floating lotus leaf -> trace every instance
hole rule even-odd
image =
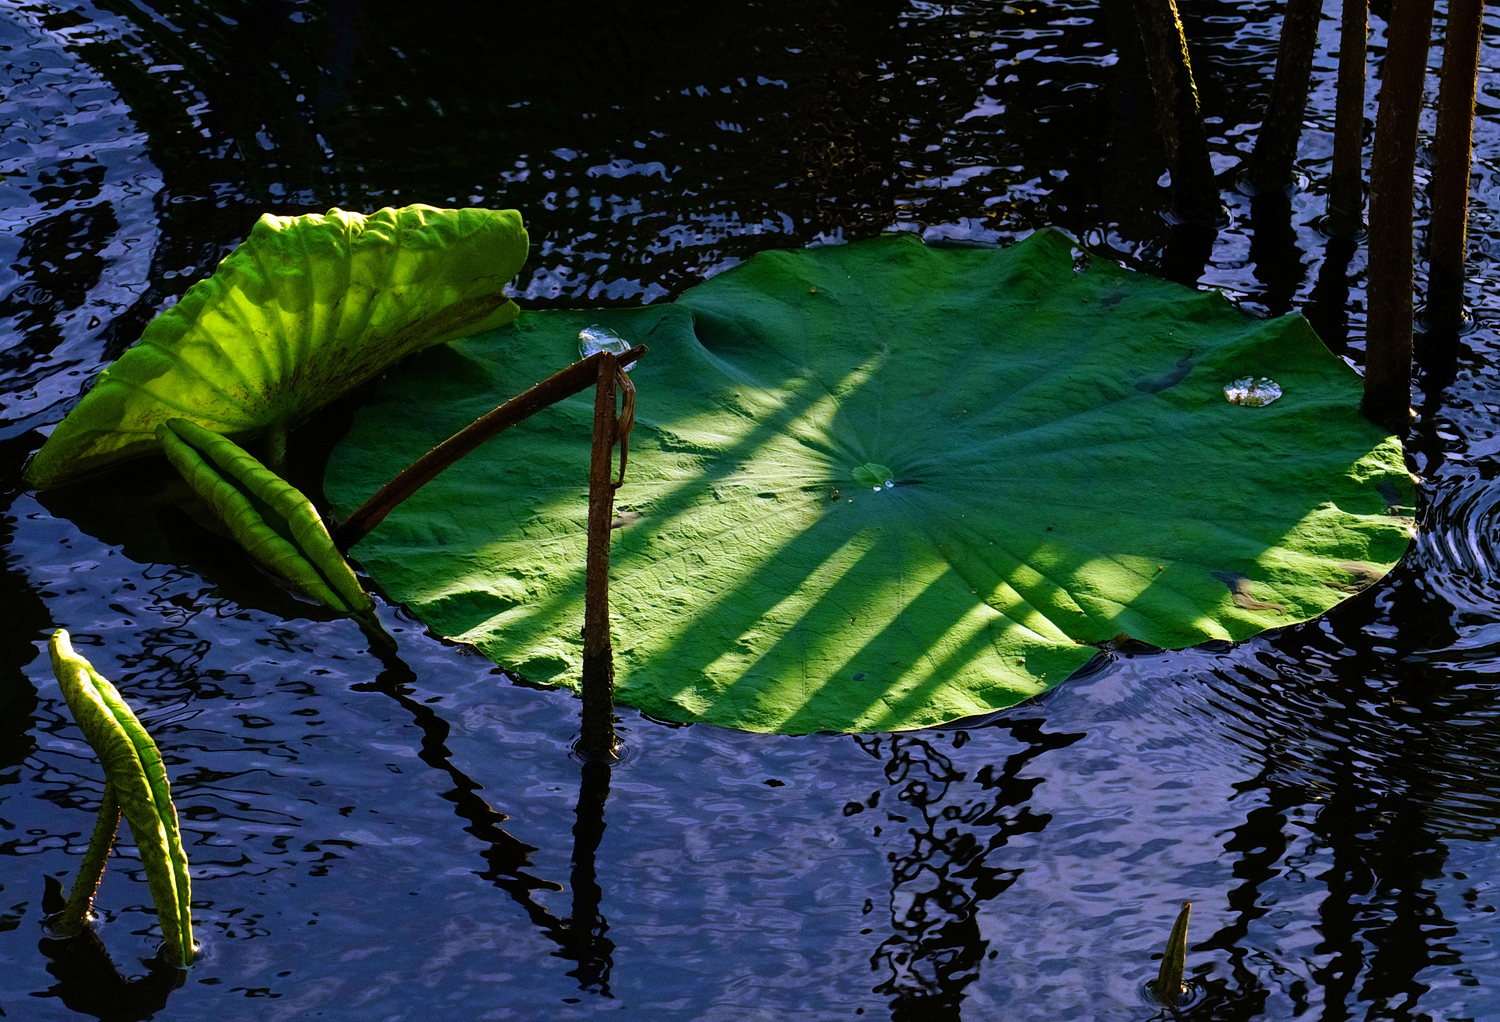
[[[517,310],[501,291],[526,259],[527,239],[518,212],[480,209],[443,210],[415,205],[366,215],[341,211],[294,217],[262,216],[247,240],[224,259],[212,276],[191,286],[179,302],[148,325],[138,343],[110,366],[34,457],[25,474],[30,485],[41,489],[122,458],[156,450],[155,427],[168,418],[184,418],[219,433],[243,435],[290,425],[418,348],[510,322]]]
[[[1046,230],[1007,250],[933,249],[904,234],[840,247],[762,253],[666,304],[633,310],[527,313],[505,329],[424,353],[386,383],[333,456],[327,482],[333,501],[347,511],[445,434],[575,357],[579,330],[597,324],[652,351],[631,373],[639,393],[628,478],[619,494],[611,580],[618,699],[658,717],[772,732],[888,730],[926,726],[1016,703],[1060,683],[1120,634],[1165,648],[1241,638],[1318,615],[1389,570],[1410,544],[1413,485],[1398,441],[1358,416],[1360,382],[1297,315],[1264,322],[1239,313],[1220,294],[1197,292],[1090,258],[1076,267],[1070,239]],[[398,509],[353,551],[376,580],[438,632],[468,642],[533,681],[576,685],[580,662],[591,394],[544,411],[468,457]],[[1229,402],[1224,387],[1247,376],[1275,380],[1283,396],[1258,408]]]
[[[113,685],[73,650],[67,631],[59,629],[51,637],[50,652],[54,672],[71,712],[100,761],[107,778],[106,806],[100,816],[108,825],[118,822],[114,807],[109,804],[111,792],[132,829],[169,952],[182,964],[191,964],[194,957],[191,910],[191,882],[167,775],[157,746]],[[106,843],[114,838],[113,825],[106,827]]]

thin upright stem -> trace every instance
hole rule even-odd
[[[585,613],[583,631],[582,700],[582,727],[577,751],[586,758],[605,761],[615,758],[617,742],[613,721],[614,672],[609,621],[609,564],[615,484],[612,480],[613,449],[617,440],[616,377],[619,372],[616,356],[606,352],[600,354],[596,387],[592,453],[590,466],[587,535]]]
[[[73,934],[83,929],[91,920],[93,902],[106,868],[108,857],[113,847],[121,816],[121,808],[113,785],[107,781],[92,837],[81,862],[66,904],[53,922],[54,930],[61,934]]]
[[[598,353],[573,364],[504,403],[438,445],[392,479],[334,529],[332,535],[336,546],[344,552],[361,540],[397,506],[444,470],[497,434],[519,423],[544,408],[592,386],[599,377],[599,363],[606,353]],[[622,368],[631,364],[648,351],[642,344],[611,358]]]
[[[1472,156],[1472,139],[1481,31],[1483,26],[1484,0],[1449,0],[1439,94],[1435,145],[1436,155],[1431,184],[1432,214],[1428,240],[1429,282],[1425,317],[1429,327],[1452,330],[1462,326],[1466,252],[1466,229]]]
[[[1432,0],[1392,0],[1371,170],[1366,347],[1366,370],[1361,411],[1368,418],[1404,438],[1410,430],[1413,315],[1413,183],[1419,121],[1434,4]]]
[[[1322,4],[1320,0],[1286,0],[1276,70],[1266,113],[1251,160],[1250,183],[1262,192],[1288,191],[1293,185],[1293,168],[1307,100]]]
[[[1328,206],[1330,231],[1337,236],[1353,238],[1363,227],[1364,195],[1362,158],[1365,120],[1364,115],[1368,21],[1368,0],[1343,0],[1336,103],[1333,162]]]
[[[1184,223],[1218,224],[1223,213],[1214,176],[1185,37],[1175,0],[1134,0],[1137,18],[1158,108],[1159,122],[1164,142],[1176,214]]]
[[[264,444],[265,455],[264,464],[279,476],[285,476],[288,439],[289,431],[285,422],[277,422],[270,427],[265,437]]]

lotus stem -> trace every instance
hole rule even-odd
[[[1170,934],[1157,977],[1152,986],[1157,997],[1175,1012],[1184,992],[1184,979],[1186,964],[1187,934],[1192,904],[1185,900]]]
[[[1428,240],[1429,280],[1425,317],[1430,327],[1449,331],[1462,327],[1466,252],[1466,227],[1472,157],[1472,139],[1481,31],[1483,26],[1484,0],[1449,0],[1440,83],[1435,147],[1436,157],[1431,184],[1432,216]]]
[[[1362,159],[1364,128],[1365,73],[1368,27],[1368,0],[1343,0],[1335,120],[1335,139],[1328,211],[1328,227],[1335,236],[1351,238],[1358,234],[1363,225],[1364,196]]]
[[[104,767],[106,779],[134,835],[163,933],[168,954],[183,965],[190,965],[194,956],[190,902],[191,888],[187,859],[182,847],[177,817],[161,756],[155,744],[113,685],[73,650],[67,631],[59,629],[53,635],[49,646],[53,669],[71,712]],[[82,868],[73,893],[80,901],[79,884],[87,891],[89,879]],[[105,828],[106,813],[101,813],[101,824],[96,827],[95,839]],[[88,868],[96,850],[92,842],[84,866]]]
[[[1371,171],[1370,186],[1366,368],[1361,412],[1368,418],[1404,439],[1410,430],[1413,316],[1413,182],[1419,120],[1434,4],[1433,0],[1392,0]]]
[[[606,353],[601,352],[573,364],[495,408],[435,447],[387,483],[334,529],[332,535],[338,549],[345,552],[360,541],[396,507],[447,468],[497,434],[523,421],[544,408],[595,385],[599,377],[598,362]],[[621,369],[632,364],[649,350],[642,344],[613,357]]]
[[[50,922],[55,933],[65,936],[74,935],[86,927],[93,917],[93,902],[106,868],[108,857],[113,848],[121,815],[121,809],[113,785],[106,781],[94,831],[80,865],[65,906]]]
[[[1285,192],[1293,187],[1293,166],[1305,111],[1321,10],[1321,0],[1287,0],[1284,11],[1275,75],[1267,109],[1251,160],[1249,181],[1257,189],[1264,192]]]
[[[1159,121],[1165,147],[1175,210],[1181,221],[1197,224],[1216,224],[1222,219],[1222,208],[1214,176],[1185,37],[1175,0],[1135,0],[1135,7],[1158,110]]]
[[[597,367],[593,435],[589,481],[589,501],[587,534],[585,614],[583,630],[582,699],[582,727],[577,751],[587,759],[607,761],[615,758],[618,742],[614,727],[614,677],[609,618],[609,563],[615,484],[612,480],[613,449],[619,434],[616,412],[616,377],[622,374],[616,355],[601,351]]]

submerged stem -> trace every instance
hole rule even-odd
[[[343,521],[332,533],[336,546],[344,552],[360,541],[398,505],[439,474],[487,440],[550,405],[582,391],[595,384],[599,377],[599,360],[609,352],[600,352],[573,364],[504,403],[441,443],[397,475]],[[641,344],[617,356],[609,355],[622,370],[649,351]]]

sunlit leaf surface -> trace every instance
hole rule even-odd
[[[138,343],[102,373],[94,387],[59,426],[26,469],[31,486],[44,488],[119,459],[156,450],[155,428],[166,419],[183,418],[222,434],[249,435],[274,426],[288,426],[410,353],[430,344],[508,323],[518,311],[501,290],[525,260],[528,239],[515,210],[444,209],[415,205],[365,215],[340,211],[295,217],[262,216],[246,241],[222,261],[213,275],[190,288],[178,303],[148,325]]]
[[[1235,311],[1224,299],[1075,256],[1066,236],[1045,231],[1008,250],[937,250],[908,235],[815,250],[766,252],[663,305],[623,311],[525,313],[507,328],[425,353],[388,381],[330,462],[328,493],[347,512],[403,465],[483,411],[576,358],[579,331],[596,324],[652,349],[632,373],[639,395],[629,474],[619,497],[611,589],[620,699],[659,717],[765,731],[904,729],[943,722],[1018,702],[1061,682],[1121,634],[1165,648],[1241,638],[1318,615],[1385,573],[1409,545],[1413,488],[1398,442],[1358,416],[1359,380],[1296,316],[1260,322]],[[578,684],[591,397],[586,392],[493,441],[408,501],[353,551],[378,582],[441,633],[466,641],[533,681]],[[1245,376],[1273,379],[1284,396],[1258,408],[1229,402],[1224,387]]]

